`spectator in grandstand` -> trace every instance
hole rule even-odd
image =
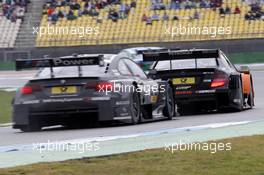
[[[113,9],[110,9],[108,15],[108,19],[110,19],[114,22],[117,22],[119,18],[119,14]]]
[[[152,0],[152,2],[151,9],[154,10],[165,10],[166,8],[165,3],[164,5],[163,0]]]
[[[77,18],[74,14],[74,12],[70,9],[67,15],[67,19],[70,20],[75,20]]]
[[[17,17],[16,14],[17,13],[12,13],[11,19],[10,17],[11,22],[16,22]]]
[[[17,19],[21,19],[22,20],[24,16],[25,10],[23,7],[19,7],[17,8],[16,17]]]
[[[195,11],[193,15],[193,19],[200,19],[200,13],[197,11]]]
[[[99,12],[95,9],[91,9],[89,13],[90,16],[92,17],[99,16]]]
[[[70,1],[70,9],[73,10],[79,10],[81,6],[80,5],[78,2],[74,1]]]
[[[83,12],[80,8],[78,11],[78,17],[81,17],[83,14]]]
[[[125,17],[127,17],[129,15],[131,7],[129,4],[125,4]]]
[[[179,9],[181,8],[181,6],[180,1],[178,0],[171,0],[170,7],[170,9],[176,9],[174,10]]]
[[[151,18],[153,22],[154,21],[159,21],[159,15],[158,12],[157,14],[155,10],[154,13]]]
[[[187,1],[183,1],[182,3],[185,9],[189,9],[193,8],[193,3],[189,0],[185,0]]]
[[[241,12],[240,8],[237,6],[236,7],[234,11],[234,14],[240,14]]]
[[[58,12],[58,18],[64,18],[66,16],[60,9]]]
[[[200,3],[200,8],[210,8],[210,1],[206,0],[201,0]]]
[[[126,9],[126,4],[125,3],[121,3],[119,13],[120,18],[124,19],[126,17],[125,13]]]
[[[163,15],[162,19],[164,20],[162,21],[168,21],[169,19],[169,15],[165,12]]]
[[[149,17],[145,14],[143,14],[142,19],[141,17],[142,22],[146,22],[148,18]]]
[[[52,6],[51,6],[49,7],[48,7],[47,11],[47,15],[50,16],[52,15],[55,10],[56,9]]]
[[[228,5],[225,9],[225,14],[231,14],[231,10],[229,6]]]
[[[149,16],[146,21],[146,25],[152,25],[152,20]]]
[[[173,17],[173,21],[174,19],[175,21],[180,19],[179,18],[177,15],[174,15]]]
[[[136,8],[136,2],[137,1],[133,0],[132,1],[130,5],[131,8]]]
[[[224,17],[225,13],[225,9],[222,7],[219,8],[219,13],[221,17]]]
[[[57,11],[54,11],[51,16],[51,20],[52,24],[55,24],[57,22],[58,18],[58,13],[55,12]]]

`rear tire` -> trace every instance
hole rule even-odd
[[[164,108],[163,111],[163,115],[169,119],[170,121],[175,115],[175,103],[173,90],[171,86],[168,86],[166,96],[166,100],[165,104],[166,103]]]
[[[250,93],[247,100],[247,104],[248,104],[250,109],[252,109],[254,105],[254,96],[252,87],[252,83],[251,85],[251,88]]]
[[[131,95],[130,100],[130,107],[131,119],[131,123],[134,124],[138,124],[140,122],[141,118],[141,112],[140,97],[138,93],[137,92],[133,92]]]
[[[239,94],[240,104],[238,104],[238,106],[234,108],[234,110],[235,112],[239,112],[244,110],[244,96],[242,88],[242,83],[240,80],[240,85]]]

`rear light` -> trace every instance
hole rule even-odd
[[[101,82],[97,83],[96,87],[96,91],[109,91],[113,90],[113,85],[114,87],[113,83],[109,82]]]
[[[28,94],[32,94],[34,92],[42,90],[40,89],[42,88],[38,85],[25,85],[25,86],[21,88],[20,92],[25,95]]]
[[[94,82],[88,82],[85,86],[86,89],[95,89],[97,91],[101,91],[99,92],[104,91],[109,91],[113,90],[114,85],[113,84],[113,83],[105,81],[101,81],[103,82],[96,82],[98,83]]]
[[[211,84],[212,89],[213,88],[225,86],[226,82],[226,80],[224,79],[214,79],[212,83]]]
[[[32,94],[33,92],[33,90],[31,86],[25,86],[21,88],[21,93],[24,94]]]
[[[228,76],[225,74],[216,74],[211,84],[211,88],[223,87],[224,86],[228,83]]]

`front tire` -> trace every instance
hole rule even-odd
[[[163,110],[163,115],[166,117],[170,120],[175,116],[175,103],[173,90],[171,86],[168,86],[166,96],[165,106]]]
[[[138,124],[140,122],[141,118],[141,112],[140,97],[138,93],[137,92],[133,92],[130,98],[130,107],[131,119],[131,123],[134,124]]]

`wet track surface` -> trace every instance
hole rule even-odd
[[[162,121],[147,123],[136,125],[121,125],[109,126],[81,129],[69,129],[63,128],[51,129],[47,129],[41,132],[27,133],[20,132],[20,130],[15,130],[10,127],[0,127],[0,146],[8,145],[21,144],[27,144],[43,142],[64,140],[94,137],[124,135],[135,134],[143,132],[147,132],[160,130],[174,128],[187,127],[207,124],[211,123],[234,122],[247,121],[264,120],[264,91],[264,71],[257,71],[253,73],[255,89],[256,99],[256,107],[252,110],[246,110],[242,112],[232,113],[213,113],[196,115],[184,116],[177,116],[174,120],[170,121]],[[7,78],[5,74],[1,73],[0,76],[0,87],[18,87],[22,85],[26,80],[30,73],[26,73],[21,76],[14,76]]]

